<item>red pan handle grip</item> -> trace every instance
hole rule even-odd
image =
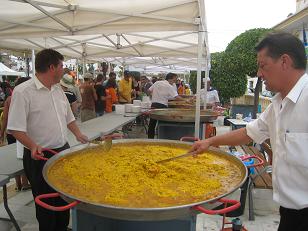
[[[192,209],[199,211],[206,214],[213,215],[220,214],[224,214],[233,211],[238,208],[240,207],[241,203],[239,201],[223,198],[219,199],[218,200],[218,201],[225,204],[225,207],[228,204],[232,204],[231,206],[223,208],[224,209],[214,210],[208,210],[199,205],[193,206]]]
[[[151,115],[150,114],[150,110],[146,110],[148,111],[144,111],[143,110],[142,115],[147,116]]]
[[[56,211],[64,211],[72,208],[73,207],[74,207],[80,203],[79,201],[74,201],[71,203],[67,205],[63,206],[56,207],[56,206],[49,205],[41,200],[41,199],[52,198],[58,197],[61,195],[58,193],[50,193],[48,194],[44,194],[40,195],[35,198],[35,202],[42,207],[49,210]]]
[[[42,150],[42,154],[44,151],[47,151],[53,154],[57,154],[59,153],[51,149],[45,148],[43,148]],[[43,160],[47,161],[49,159],[47,158],[46,157],[37,155],[39,153],[35,153],[37,154],[34,154],[37,159]]]
[[[181,136],[180,141],[198,141],[201,140],[197,137],[182,137]]]
[[[264,160],[261,158],[255,155],[250,155],[252,156],[247,156],[240,159],[243,161],[248,159],[252,159],[253,158],[258,160],[258,163],[246,166],[248,168],[250,168],[260,166],[264,164]]]

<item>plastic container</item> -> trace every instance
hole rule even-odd
[[[132,112],[135,113],[140,113],[141,111],[141,106],[132,106]]]
[[[149,102],[150,101],[150,97],[148,96],[143,96],[142,98],[142,102]]]
[[[115,113],[118,114],[125,114],[125,105],[117,104],[115,106]]]
[[[133,104],[126,104],[124,105],[125,107],[125,112],[127,113],[132,112],[132,110]]]
[[[133,100],[133,105],[136,106],[141,106],[141,100]]]

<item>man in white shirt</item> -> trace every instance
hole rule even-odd
[[[207,105],[207,106],[211,107],[218,106],[218,105],[220,102],[217,90],[212,89],[211,86],[211,82],[210,78],[207,78],[207,89],[202,88],[200,91],[200,97],[202,102],[205,103],[206,101]]]
[[[308,76],[305,72],[307,63],[305,51],[304,47],[301,41],[293,35],[286,33],[273,33],[264,38],[256,47],[258,66],[258,71],[257,75],[262,78],[266,86],[266,89],[278,93],[273,97],[272,104],[261,114],[260,118],[248,124],[246,128],[239,129],[223,135],[196,142],[191,149],[200,153],[206,150],[211,146],[226,145],[230,145],[234,146],[248,143],[254,140],[260,144],[270,137],[273,153],[273,170],[272,174],[273,186],[273,199],[280,204],[280,220],[279,231],[299,231],[308,230],[308,131],[308,108],[307,104],[308,100]]]
[[[39,156],[51,157],[51,153],[46,152],[42,153],[42,148],[48,148],[59,152],[69,147],[67,140],[67,128],[75,135],[77,140],[83,143],[87,142],[89,138],[82,134],[77,126],[68,101],[59,83],[63,75],[63,61],[64,57],[57,51],[50,49],[46,49],[41,51],[37,54],[35,62],[36,76],[29,80],[17,86],[14,90],[9,112],[7,129],[11,131],[12,135],[25,146],[23,159],[24,169],[27,177],[32,187],[32,193],[34,198],[41,194],[55,192],[45,181],[42,175],[42,170],[46,161],[39,160]],[[62,231],[66,230],[69,223],[69,210],[62,212],[57,212],[48,210],[41,207],[36,204],[36,216],[39,223],[39,227],[40,231]],[[60,198],[55,198],[48,201],[51,205],[58,206],[66,205],[66,202]]]
[[[165,80],[160,81],[156,81],[149,89],[148,91],[152,94],[152,103],[151,108],[167,108],[168,106],[168,100],[173,99],[179,100],[184,98],[179,96],[176,90],[174,89],[173,84],[175,84],[177,77],[178,76],[174,73],[168,73],[166,76]],[[149,139],[153,139],[155,135],[155,129],[157,121],[153,119],[150,119],[148,131],[148,137]]]

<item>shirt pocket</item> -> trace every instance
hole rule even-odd
[[[64,115],[65,118],[67,115],[68,103],[64,100],[59,100],[57,103],[57,112],[61,119]]]
[[[288,163],[302,167],[308,168],[308,133],[286,133],[286,143],[287,159]]]

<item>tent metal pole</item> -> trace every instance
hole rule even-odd
[[[30,75],[30,62],[29,64],[30,60],[29,56],[27,53],[26,60],[26,65],[27,77],[31,76]]]
[[[83,49],[82,56],[82,67],[83,67],[82,69],[83,77],[86,71],[86,44],[84,43],[82,43],[82,51]]]
[[[32,50],[32,77],[36,76],[35,75],[35,52],[33,48]]]
[[[201,138],[200,137],[200,97],[201,79],[201,66],[202,60],[201,62],[203,50],[203,34],[202,25],[200,22],[199,26],[198,37],[198,50],[197,69],[197,85],[196,90],[197,88],[196,97],[196,103],[195,122],[195,137]]]
[[[79,83],[79,67],[78,69],[79,65],[79,62],[77,58],[76,60],[76,73],[77,79],[77,83]]]
[[[86,64],[85,57],[82,58],[82,62],[83,70],[82,69],[83,77],[86,71]]]

